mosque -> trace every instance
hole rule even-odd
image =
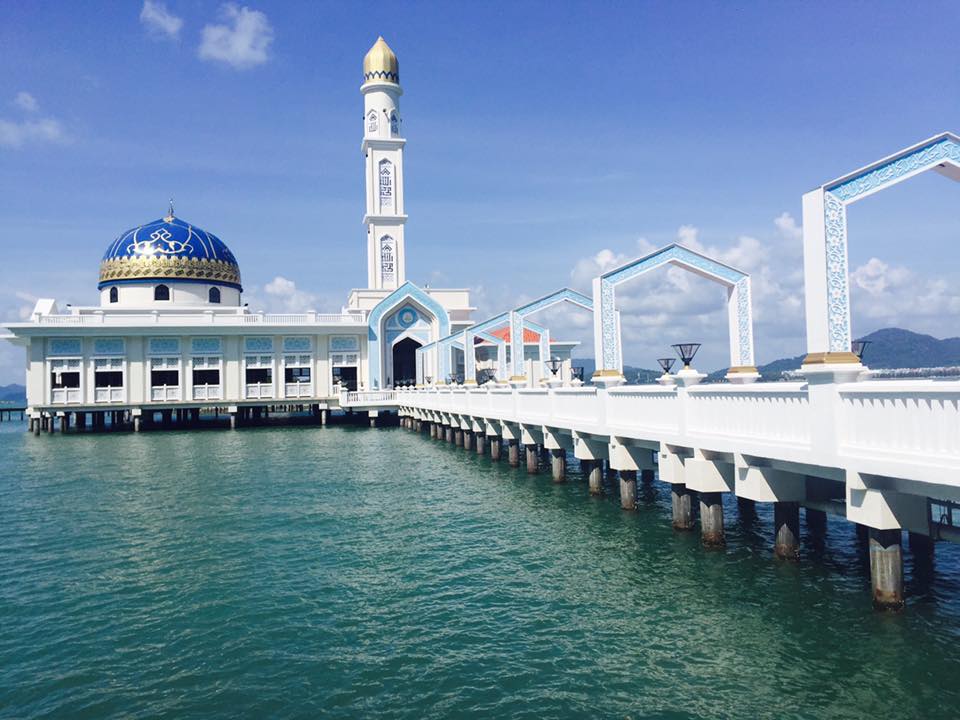
[[[268,314],[250,311],[244,303],[241,270],[237,258],[220,238],[175,215],[172,203],[165,217],[123,232],[107,247],[99,266],[99,306],[59,308],[54,299],[39,299],[28,322],[8,324],[14,343],[26,348],[27,402],[32,411],[51,414],[65,410],[79,414],[107,409],[151,412],[171,408],[196,411],[205,406],[250,407],[267,403],[331,407],[344,391],[377,390],[428,379],[436,384],[463,377],[463,349],[447,363],[421,350],[472,326],[472,307],[467,289],[420,288],[406,278],[402,115],[399,102],[401,94],[398,59],[381,36],[363,60],[363,153],[366,183],[367,288],[353,290],[339,313]],[[485,340],[477,346],[478,370],[496,366],[497,348]],[[542,337],[537,329],[524,328],[524,355],[535,353]],[[548,348],[567,357],[574,344],[552,342]]]

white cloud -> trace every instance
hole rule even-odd
[[[66,135],[59,121],[52,118],[45,118],[34,120],[13,121],[0,118],[0,147],[19,148],[30,143],[61,143],[66,141]]]
[[[19,91],[15,97],[14,104],[22,110],[29,112],[36,112],[39,108],[38,102],[33,95],[25,91]]]
[[[164,3],[158,0],[145,0],[140,15],[140,22],[156,35],[176,40],[183,25],[183,19],[174,15],[169,11]]]
[[[211,24],[204,27],[202,33],[202,39],[198,54],[200,58],[224,63],[238,69],[245,69],[265,63],[269,57],[268,51],[273,39],[273,29],[266,15],[262,12],[228,3],[220,9],[227,24]]]

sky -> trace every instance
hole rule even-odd
[[[205,0],[130,0],[120,3],[0,3],[0,322],[25,318],[38,296],[78,305],[97,303],[97,268],[104,249],[123,230],[161,217],[172,197],[179,216],[223,238],[240,261],[247,303],[269,311],[340,310],[350,289],[366,284],[362,140],[361,58],[381,33],[399,56],[404,120],[407,276],[421,285],[471,288],[477,321],[564,286],[589,291],[592,276],[678,239],[752,274],[757,362],[805,353],[800,205],[803,192],[944,130],[960,131],[955,39],[960,3],[533,2],[441,3],[209,2]],[[929,173],[862,201],[849,210],[853,334],[896,325],[942,337],[960,335],[957,186]],[[618,288],[625,364],[652,367],[674,341],[703,342],[696,365],[707,371],[727,365],[728,345],[723,289],[673,267]],[[592,356],[590,319],[565,308],[534,319],[551,325],[552,336],[582,341],[575,355]],[[23,381],[23,351],[0,342],[0,384]]]

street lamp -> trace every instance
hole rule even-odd
[[[454,374],[450,373],[447,377],[447,383],[451,385],[455,383],[456,378]]]
[[[671,345],[683,362],[684,368],[688,368],[694,357],[701,346],[701,343],[680,343]]]
[[[867,345],[871,344],[872,341],[864,340],[852,340],[851,347],[851,351],[857,356],[858,360],[862,361],[865,350]]]
[[[554,356],[549,360],[547,364],[553,375],[556,376],[562,365],[562,361],[558,357]]]
[[[671,358],[659,358],[657,361],[663,371],[665,375],[669,375],[675,362],[676,362],[676,358],[669,357]]]
[[[431,384],[433,380],[432,376],[425,376],[424,378],[426,382],[427,386]]]

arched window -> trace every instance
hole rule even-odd
[[[213,287],[209,289],[208,298],[209,302],[219,304],[221,301],[221,292],[219,288]]]
[[[109,303],[118,303],[118,287],[114,286],[110,288],[109,295]]]
[[[170,301],[170,291],[168,286],[164,285],[157,285],[154,290],[154,301]]]

